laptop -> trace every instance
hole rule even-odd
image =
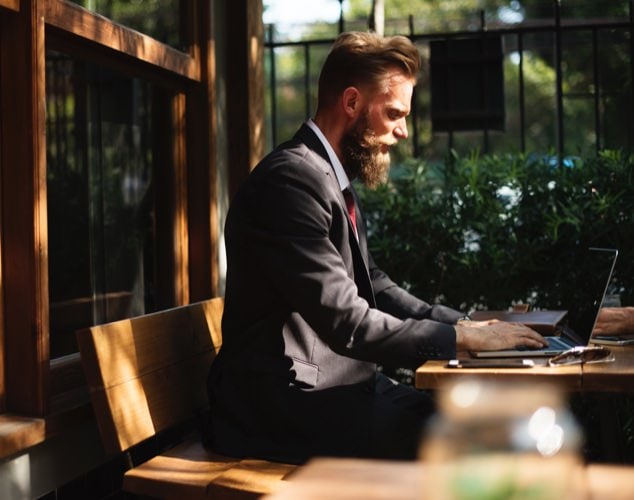
[[[589,344],[596,321],[614,269],[618,253],[617,249],[597,248],[589,248],[583,267],[587,272],[581,274],[583,281],[576,286],[580,288],[586,288],[591,292],[587,297],[587,303],[578,305],[574,310],[569,310],[559,336],[547,336],[543,337],[550,343],[546,347],[539,349],[519,347],[514,349],[490,351],[476,351],[469,353],[475,358],[497,358],[520,357],[524,358],[537,357],[550,357],[576,346],[585,346]]]

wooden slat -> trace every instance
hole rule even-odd
[[[89,335],[98,359],[94,360],[99,366],[99,378],[95,380],[88,380],[90,388],[109,388],[176,363],[197,353],[214,350],[211,333],[207,325],[192,319],[204,315],[203,305],[198,303],[187,306],[178,307],[139,317],[122,320],[89,328],[89,334],[79,334],[82,340]]]
[[[194,58],[189,55],[177,50],[150,37],[115,23],[108,19],[85,9],[73,3],[63,0],[45,2],[47,6],[45,17],[46,23],[57,28],[108,48],[195,81],[200,81],[200,69]]]
[[[109,447],[106,451],[113,452],[122,451],[160,432],[203,412],[207,405],[207,397],[205,389],[205,382],[213,357],[211,352],[204,357],[191,358],[157,371],[148,373],[126,382],[95,394],[96,398],[105,396],[108,400],[107,409],[101,410],[110,414],[115,428],[116,446]]]
[[[206,322],[210,330],[213,345],[216,353],[219,351],[222,344],[222,329],[221,324],[224,302],[221,298],[214,300],[209,300],[200,303],[205,317]],[[198,309],[190,311],[195,322],[198,320]]]
[[[223,473],[238,464],[240,460],[214,454],[206,450],[202,445],[200,440],[196,439],[182,444],[126,472],[123,482],[123,489],[130,493],[158,498],[166,498],[201,499],[207,498],[207,491],[211,483]]]
[[[215,499],[236,499],[259,498],[263,495],[275,492],[297,467],[294,465],[250,459],[237,459],[216,454],[205,449],[198,438],[184,443],[126,472],[123,482],[123,489],[130,493],[158,498]]]
[[[139,317],[97,326],[78,332],[77,336],[89,390],[106,449],[112,453],[125,450],[160,431],[171,427],[192,417],[207,406],[206,379],[209,368],[221,343],[218,314],[222,314],[223,298],[216,298],[209,301],[171,309]]]
[[[296,465],[253,459],[243,459],[239,463],[220,474],[207,488],[208,498],[221,499],[232,499],[257,498],[264,494],[270,494],[276,492],[284,482],[297,469]]]

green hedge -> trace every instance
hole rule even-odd
[[[634,157],[614,151],[605,151],[593,158],[567,158],[560,164],[555,157],[530,155],[482,156],[476,153],[466,157],[452,156],[440,165],[414,161],[392,167],[389,182],[375,190],[359,189],[369,230],[369,246],[377,262],[398,282],[422,298],[443,303],[460,309],[505,308],[516,302],[529,303],[539,308],[570,308],[583,292],[572,286],[578,274],[588,272],[576,260],[580,250],[592,246],[618,248],[620,252],[611,293],[620,294],[622,305],[633,304],[634,293]]]

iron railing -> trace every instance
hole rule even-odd
[[[572,126],[585,127],[594,133],[594,148],[597,152],[607,147],[631,151],[634,143],[634,100],[633,96],[634,66],[634,0],[628,0],[629,17],[598,19],[562,19],[560,1],[553,0],[553,19],[532,20],[515,25],[496,23],[486,24],[484,12],[480,12],[480,22],[478,28],[452,32],[415,33],[414,17],[410,16],[406,35],[423,48],[432,40],[473,39],[484,36],[499,35],[507,41],[504,57],[514,56],[518,70],[517,89],[504,89],[517,95],[517,108],[508,110],[516,122],[514,146],[516,151],[531,152],[535,148],[527,142],[527,103],[531,102],[527,90],[525,70],[525,54],[532,49],[525,43],[530,36],[545,36],[552,40],[552,67],[555,73],[552,108],[546,112],[553,114],[553,136],[543,142],[544,148],[555,152],[559,161],[571,152],[566,147],[566,99],[586,99],[591,101],[591,124],[576,122]],[[279,134],[280,120],[279,82],[276,55],[283,49],[300,50],[303,54],[303,75],[301,81],[303,96],[303,118],[312,116],[318,66],[311,56],[317,48],[328,49],[335,37],[296,41],[275,41],[275,27],[269,25],[265,42],[267,54],[267,68],[268,118],[270,122],[269,140],[272,147],[288,137]],[[585,93],[565,89],[564,72],[567,62],[565,57],[563,35],[590,34],[590,58],[587,62],[591,79],[587,86],[590,90]],[[453,149],[461,132],[448,131],[445,135],[433,132],[427,134],[427,143],[421,136],[421,129],[430,130],[428,105],[415,97],[412,108],[411,127],[412,153],[417,157],[422,157],[432,144],[445,141],[448,150]],[[628,45],[618,62],[619,67],[609,69],[622,75],[626,84],[618,92],[605,88],[602,78],[601,35],[618,34]],[[490,140],[490,130],[480,130],[480,140],[474,143],[472,133],[470,145],[484,152],[495,152]],[[627,103],[625,110],[621,105],[619,116],[606,116],[611,112],[602,106],[605,98],[618,99],[620,103]],[[619,123],[619,136],[610,140],[606,126],[612,119]],[[339,31],[345,30],[343,15],[339,21]]]

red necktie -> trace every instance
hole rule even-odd
[[[356,222],[355,201],[352,192],[347,188],[343,190],[344,197],[346,204],[347,210],[356,235],[357,229]]]

